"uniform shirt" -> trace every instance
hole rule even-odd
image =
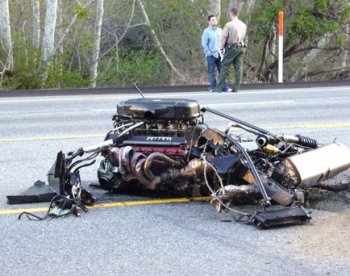
[[[226,43],[244,43],[244,39],[246,34],[247,27],[246,24],[237,18],[236,18],[231,21],[227,23],[226,24],[222,33],[222,36],[227,37],[227,39]]]
[[[211,56],[211,55],[217,58],[219,57],[220,41],[222,33],[222,29],[219,27],[214,27],[208,26],[204,31],[202,35],[202,42],[201,40],[202,47],[206,56]]]

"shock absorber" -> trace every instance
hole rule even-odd
[[[313,148],[317,148],[318,146],[317,140],[307,137],[299,135],[296,135],[297,138],[298,136],[299,142],[298,144],[302,146]]]
[[[307,137],[299,135],[291,136],[287,135],[283,135],[282,138],[282,140],[288,143],[293,143],[297,144],[301,146],[312,148],[317,148],[318,146],[317,140]]]

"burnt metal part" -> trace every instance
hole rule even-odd
[[[228,185],[223,188],[225,189],[220,189],[215,195],[211,201],[210,204],[214,206],[218,212],[224,211],[228,211],[227,206],[231,204],[231,202],[238,202],[247,201],[247,198],[257,199],[262,197],[261,196],[260,191],[256,185]]]
[[[207,160],[213,164],[219,174],[226,174],[228,170],[234,166],[239,160],[237,156],[233,155],[227,155],[225,156],[212,158]]]
[[[180,99],[176,100],[170,99],[137,99],[133,100],[129,100],[121,102],[117,106],[117,114],[124,116],[130,116],[134,119],[150,120],[167,119],[173,120],[178,119],[190,119],[197,118],[200,114],[200,110],[199,105],[196,101],[192,100]]]
[[[287,206],[291,205],[294,201],[294,194],[289,191],[281,185],[271,179],[266,179],[266,181],[264,181],[264,185],[266,192],[268,195],[270,197],[275,201],[281,205],[283,206]]]
[[[243,155],[247,163],[247,165],[249,169],[253,175],[255,179],[257,185],[263,197],[264,201],[264,206],[266,207],[271,205],[271,203],[266,192],[266,190],[261,179],[259,174],[254,164],[249,155],[245,150],[239,143],[238,141],[228,136],[227,135],[227,139],[234,144],[234,145]]]
[[[46,185],[44,181],[37,180],[32,187],[29,188],[25,191],[18,195],[7,195],[8,203],[9,204],[34,203],[46,202],[50,202],[52,198],[58,194],[58,192],[51,187],[52,186]]]
[[[350,182],[346,182],[340,181],[341,182],[329,183],[318,183],[315,187],[315,188],[326,189],[324,190],[335,191],[344,191],[349,190],[350,192]]]
[[[314,149],[318,147],[318,145],[317,140],[307,137],[299,135],[285,135],[279,136],[273,135],[275,136],[267,135],[258,135],[256,139],[256,143],[261,147],[263,147],[269,145],[274,145],[282,141],[289,143],[298,144],[296,145],[303,146],[308,148],[312,148]]]
[[[350,167],[350,150],[341,143],[335,142],[308,152],[288,157],[285,161],[285,163],[289,169],[295,173],[298,179],[298,187],[308,188],[312,187],[325,180],[331,178]]]
[[[36,203],[45,202],[50,202],[52,198],[58,195],[62,195],[64,192],[64,168],[65,156],[61,150],[56,156],[56,160],[53,164],[48,173],[48,186],[45,182],[38,180],[29,188],[25,191],[17,195],[7,195],[8,204]]]
[[[310,221],[311,217],[308,211],[301,206],[294,206],[296,207],[285,208],[274,210],[264,211],[260,212],[256,212],[251,218],[251,223],[252,223],[260,228],[266,228],[282,226],[297,224],[301,224]]]
[[[252,124],[209,108],[201,108],[195,100],[173,99],[148,99],[143,98],[124,101],[117,105],[117,112],[113,117],[113,127],[107,134],[103,142],[81,148],[66,155],[59,151],[55,163],[48,173],[49,187],[54,187],[59,195],[67,199],[67,203],[57,203],[52,212],[59,215],[69,213],[71,209],[78,213],[80,209],[95,202],[94,196],[81,186],[80,169],[92,165],[98,156],[102,157],[97,173],[101,188],[115,192],[128,192],[137,188],[150,191],[165,191],[188,196],[213,195],[211,203],[219,211],[229,211],[261,227],[269,227],[306,222],[311,218],[309,214],[302,206],[293,207],[304,203],[305,194],[309,188],[322,187],[329,189],[345,189],[346,185],[328,186],[322,185],[322,181],[333,177],[350,167],[350,151],[341,143],[320,144],[314,139],[298,135],[277,135]],[[229,127],[224,133],[205,124],[204,116],[207,111],[230,121],[232,126],[250,133],[246,136],[232,134]],[[251,200],[262,204],[265,211],[252,214],[239,211],[235,205]],[[286,208],[271,211],[273,203]],[[72,206],[70,210],[63,210],[61,206]],[[255,139],[250,137],[255,134]]]

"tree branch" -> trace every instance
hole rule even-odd
[[[152,27],[149,19],[143,4],[142,1],[143,0],[137,0],[137,2],[140,7],[145,20],[147,25],[149,26],[151,33],[160,51],[170,67],[181,80],[185,80],[185,79],[184,75],[179,72],[172,62],[168,56],[165,52],[159,40],[157,35]]]
[[[71,22],[65,30],[62,36],[55,46],[54,53],[60,48],[64,40],[70,31],[72,27],[76,22],[77,20],[78,14],[75,14]],[[91,0],[84,6],[81,7],[86,8],[90,6],[96,0]]]
[[[255,78],[257,78],[260,74],[261,76],[261,73],[263,66],[266,56],[267,44],[268,46],[269,39],[270,38],[266,37],[264,42],[262,56],[261,54],[261,59],[257,67],[255,74]]]
[[[133,0],[132,8],[128,23],[127,24],[125,29],[124,30],[124,31],[120,37],[121,38],[116,37],[118,36],[114,34],[107,30],[111,35],[115,36],[116,40],[116,42],[106,51],[102,54],[100,55],[100,59],[101,58],[108,54],[113,48],[117,46],[124,37],[126,34],[129,28],[139,25],[145,25],[145,23],[143,23],[131,26],[131,22],[132,22],[134,16],[135,6],[135,0]]]
[[[338,67],[325,70],[321,70],[310,72],[308,72],[308,76],[314,76],[326,73],[341,71],[345,70],[349,70],[350,68],[350,66],[343,67],[342,65],[342,67]]]

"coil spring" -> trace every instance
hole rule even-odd
[[[317,148],[318,146],[317,141],[314,139],[299,135],[297,135],[295,136],[299,139],[298,143],[299,145],[311,148]]]

